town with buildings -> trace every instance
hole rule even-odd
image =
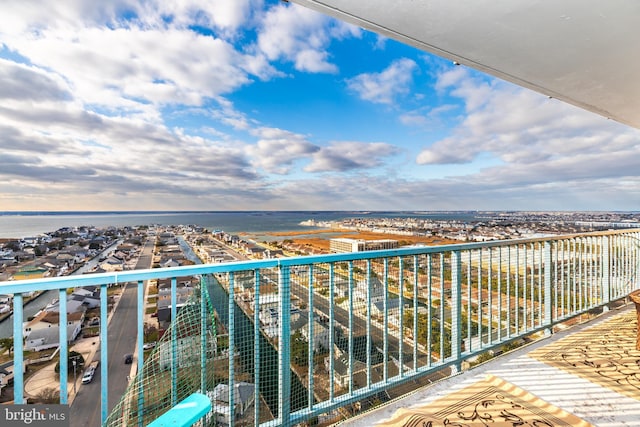
[[[267,242],[218,230],[211,231],[196,225],[166,226],[162,225],[99,229],[87,226],[70,227],[37,236],[7,239],[0,244],[0,281],[50,277],[88,273],[124,271],[136,268],[141,249],[146,242],[153,241],[152,268],[170,268],[198,263],[222,263],[241,260],[388,249],[394,249],[408,243],[406,236],[438,237],[443,241],[467,242],[548,236],[614,228],[640,227],[640,214],[600,214],[596,215],[519,213],[488,216],[474,223],[410,218],[376,218],[371,216],[332,223],[308,220],[303,225],[324,229],[380,234],[396,238],[330,238],[328,245],[300,244],[294,236]],[[294,282],[300,285],[291,289],[291,310],[292,370],[304,383],[307,379],[308,343],[312,341],[314,357],[321,357],[324,370],[333,372],[334,384],[326,384],[327,375],[317,374],[315,394],[319,400],[327,400],[329,388],[335,387],[337,395],[347,390],[349,368],[358,384],[365,384],[367,380],[365,370],[367,359],[375,367],[369,374],[375,382],[384,375],[395,375],[400,367],[397,363],[388,365],[391,372],[382,373],[383,355],[379,350],[364,351],[363,335],[359,334],[353,338],[356,342],[355,360],[349,361],[348,320],[347,312],[351,311],[357,322],[371,321],[369,327],[379,331],[391,327],[386,333],[398,340],[413,343],[414,338],[402,324],[400,295],[406,292],[391,280],[385,285],[381,280],[387,266],[373,264],[373,277],[365,275],[363,267],[354,273],[354,287],[350,291],[346,281],[338,281],[330,290],[327,272],[316,271],[311,279],[302,271],[293,271]],[[167,370],[171,362],[171,346],[163,336],[172,323],[172,279],[149,281],[146,286],[144,357],[154,357],[160,371]],[[239,274],[233,283],[236,303],[247,319],[259,319],[259,331],[275,350],[279,347],[279,315],[276,277],[261,276],[259,301],[255,301],[256,284],[252,276],[245,280]],[[54,360],[59,345],[59,300],[45,301],[38,295],[24,295],[25,303],[44,307],[24,321],[23,328],[24,350],[29,352],[28,362],[35,367]],[[75,288],[67,297],[67,335],[70,346],[84,338],[97,336],[100,323],[100,293],[97,287]],[[236,421],[253,423],[254,385],[249,381],[235,382]],[[175,299],[177,312],[192,303],[203,278],[191,276],[176,278]],[[216,416],[221,424],[229,424],[228,387],[221,380],[211,392]],[[308,306],[310,288],[304,286],[312,286],[319,299],[332,297],[337,310],[333,322],[333,335],[328,323],[328,313]],[[10,392],[13,365],[9,357],[0,359],[0,400]],[[228,351],[220,339],[226,335],[224,322],[215,313],[218,335],[210,350],[212,357],[228,358]],[[0,295],[0,325],[12,313],[12,295]],[[108,310],[115,310],[121,288],[116,286],[109,291]],[[181,337],[178,346],[183,350],[200,345],[198,340]],[[0,356],[8,354],[12,338],[6,335],[0,343]],[[230,277],[216,277],[216,283],[229,293]],[[191,365],[188,351],[180,351],[178,365]],[[263,396],[261,414],[269,414],[271,404],[268,396]],[[418,313],[425,317],[429,308],[421,307]],[[235,369],[242,373],[243,365],[241,359]],[[86,380],[91,383],[96,366]],[[388,398],[395,397],[390,389]]]

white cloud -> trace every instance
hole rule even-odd
[[[404,113],[384,123],[390,129],[379,129],[376,115],[358,123],[372,123],[371,129],[357,129],[348,116],[335,121],[318,113],[323,108],[343,108],[326,101],[317,111],[313,100],[298,114],[279,118],[277,106],[288,101],[284,92],[270,110],[252,100],[248,88],[261,85],[255,97],[277,97],[268,83],[293,68],[304,73],[337,73],[341,51],[332,49],[337,41],[362,37],[362,30],[295,5],[272,2],[266,11],[261,0],[137,0],[43,2],[32,0],[4,0],[0,22],[0,201],[12,209],[168,209],[206,209],[308,209],[314,206],[332,209],[523,209],[595,208],[635,209],[640,196],[639,132],[530,92],[471,73],[466,67],[444,67],[444,60],[418,60],[426,70],[418,75],[416,62],[407,58],[389,59],[387,69],[357,75],[346,82],[350,90],[369,102],[398,106],[421,77],[431,77],[430,70],[440,70],[434,87],[439,104],[425,94],[413,94]],[[398,155],[409,151],[391,139],[416,141],[415,133],[439,139],[416,156],[420,166],[403,164]],[[363,42],[367,54],[380,54],[386,61],[395,46],[379,36]],[[359,136],[378,133],[388,142],[358,142]],[[413,134],[391,127],[395,118]],[[421,173],[435,175],[441,178],[417,178]],[[451,121],[457,125],[442,136]],[[305,120],[320,119],[309,126]]]
[[[43,2],[36,0],[3,0],[2,7],[3,12],[0,16],[0,27],[5,34],[20,34],[39,31],[45,29],[49,30],[66,28],[76,31],[83,27],[107,25],[112,28],[132,25],[150,29],[165,29],[169,28],[186,29],[191,26],[196,25],[223,30],[227,36],[232,36],[233,32],[253,18],[253,12],[262,10],[263,0],[235,0],[231,1],[183,0],[166,1],[160,0],[112,0],[101,2],[90,0],[66,0],[62,2]]]
[[[261,127],[252,131],[255,136],[259,137],[258,144],[247,146],[246,151],[252,159],[252,163],[255,167],[263,169],[268,172],[278,174],[286,174],[290,172],[292,166],[297,160],[306,158],[318,150],[318,147],[307,141],[304,135],[296,134],[282,129]]]
[[[271,61],[282,60],[293,62],[296,70],[300,71],[337,73],[337,67],[328,61],[327,49],[331,40],[329,36],[330,29],[326,28],[329,21],[327,17],[304,7],[293,5],[278,5],[270,9],[265,15],[258,38],[258,47]],[[341,36],[345,31],[340,31]],[[345,28],[342,24],[339,28]]]
[[[310,72],[321,73],[319,72],[332,73],[338,70],[334,65],[327,62],[328,53],[325,51],[320,51],[308,49],[298,52],[295,59],[295,68],[299,70],[304,70]]]
[[[347,81],[348,88],[357,93],[361,98],[375,103],[392,104],[397,96],[407,93],[413,81],[413,72],[417,68],[417,64],[411,59],[403,58],[395,61],[388,67],[380,73],[369,73],[361,74]]]
[[[440,126],[442,121],[442,116],[453,111],[458,107],[452,104],[444,104],[431,108],[430,106],[422,107],[402,114],[398,117],[401,123],[408,126],[423,127],[431,127]]]
[[[222,40],[183,31],[171,30],[163,31],[157,30],[91,28],[78,32],[65,32],[47,33],[33,40],[22,39],[13,41],[12,47],[39,66],[54,70],[65,77],[74,88],[75,95],[86,103],[118,107],[127,105],[131,99],[158,104],[175,103],[189,105],[200,105],[204,97],[212,97],[229,92],[248,82],[247,75],[241,68],[243,59],[231,45]]]
[[[483,156],[493,158],[496,165],[486,167],[479,172],[458,178],[473,182],[478,191],[505,192],[529,191],[540,194],[544,188],[551,199],[562,199],[565,183],[589,182],[596,186],[617,176],[637,176],[637,153],[640,148],[640,132],[564,103],[530,91],[497,81],[488,83],[457,67],[453,71],[444,73],[437,86],[441,90],[450,90],[451,95],[462,99],[469,114],[447,136],[424,149],[417,157],[417,163],[425,165],[464,164],[474,165]]]
[[[70,89],[64,80],[57,75],[37,68],[17,63],[0,58],[0,99],[40,101],[59,100],[70,99],[72,95]]]
[[[374,168],[380,166],[386,163],[388,157],[392,156],[398,153],[399,149],[391,144],[383,143],[370,143],[347,141],[341,142],[333,142],[330,146],[322,148],[313,154],[313,161],[304,170],[308,172],[347,172],[352,170]]]
[[[144,12],[140,14],[144,17],[153,17],[157,20],[157,24],[169,22],[170,25],[186,27],[196,24],[206,27],[213,27],[228,30],[235,30],[251,18],[252,10],[261,9],[262,0],[211,1],[207,0],[185,0],[175,1],[153,0],[141,2]]]

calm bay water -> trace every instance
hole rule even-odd
[[[477,212],[381,212],[323,211],[255,211],[253,212],[0,212],[0,238],[16,238],[27,237],[54,231],[64,227],[93,226],[101,228],[112,226],[119,227],[157,224],[168,225],[183,225],[192,224],[201,226],[211,230],[219,229],[229,233],[240,233],[259,234],[265,232],[306,230],[310,227],[301,226],[299,222],[311,219],[319,221],[337,221],[345,218],[384,217],[418,217],[438,219],[472,220],[476,218]]]

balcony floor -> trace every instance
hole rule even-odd
[[[455,376],[418,390],[410,395],[341,423],[346,426],[400,426],[445,425],[445,421],[471,426],[551,425],[616,427],[640,425],[640,351],[635,351],[636,335],[636,314],[632,304],[610,311],[589,322],[559,332]],[[534,424],[543,418],[547,423]],[[524,419],[529,424],[517,424]]]

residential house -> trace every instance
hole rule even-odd
[[[72,294],[67,297],[67,313],[80,313],[84,314],[88,308],[90,308],[93,303],[93,300],[89,300],[85,301],[86,298],[77,298]],[[60,301],[56,300],[51,303],[45,307],[45,310],[49,312],[60,312],[59,302]]]
[[[14,260],[14,255],[13,250],[8,248],[4,248],[0,247],[0,259],[10,259]]]
[[[218,425],[231,425],[232,421],[231,416],[233,412],[234,422],[246,416],[250,416],[249,410],[255,402],[255,384],[244,382],[235,382],[233,389],[233,397],[234,407],[232,412],[230,405],[230,388],[228,384],[218,384],[214,389],[210,397],[213,402],[212,411]]]
[[[279,299],[277,294],[260,294],[259,297],[258,305],[260,308],[260,312],[259,316],[261,321],[264,325],[277,324],[279,304]],[[294,313],[294,308],[292,305],[292,316]],[[299,310],[296,306],[297,313],[295,314],[299,314]]]
[[[5,258],[0,258],[0,269],[3,269],[7,267],[8,266],[16,264],[17,262],[14,257],[7,257]]]
[[[313,328],[313,348],[314,352],[321,352],[325,351],[329,349],[330,335],[330,331],[327,324],[314,319]],[[309,333],[308,326],[300,329],[301,332],[305,339],[309,342]]]
[[[353,292],[353,296],[356,301],[366,302],[369,297],[373,303],[379,302],[384,300],[384,296],[385,290],[384,285],[376,276],[372,276],[369,282],[367,279],[358,280],[355,288]]]
[[[334,379],[335,384],[341,388],[345,388],[348,386],[350,378],[349,369],[349,358],[347,353],[345,353],[334,359],[333,365]],[[354,358],[353,361],[353,374],[354,376],[366,370],[366,364]],[[330,370],[329,357],[325,357],[325,368],[328,372]]]
[[[10,361],[0,364],[0,397],[2,394],[2,390],[13,382],[14,374],[14,362],[12,358]],[[23,364],[23,373],[27,372],[26,371],[26,360]]]
[[[28,351],[41,351],[52,348],[56,348],[60,345],[59,338],[59,325],[56,324],[51,326],[50,328],[33,331],[25,341],[24,349]],[[70,345],[75,340],[80,333],[81,329],[81,324],[72,324],[67,326],[67,340]]]
[[[400,305],[400,299],[396,297],[397,298],[391,298],[387,300],[387,311],[389,315],[395,314],[398,310]],[[384,315],[385,309],[384,305],[384,301],[378,301],[372,304],[372,314],[381,316]]]
[[[7,386],[8,386],[13,376],[11,371],[9,371],[10,367],[12,369],[13,364],[13,360],[0,364],[0,397],[2,394],[2,390]]]
[[[89,295],[80,295],[73,292],[69,297],[67,305],[69,306],[70,302],[75,307],[83,306],[87,309],[99,308],[100,302],[99,296]],[[80,306],[77,305],[79,302]]]
[[[57,331],[59,322],[59,312],[53,311],[43,311],[29,321],[23,324],[23,336],[28,339],[34,332],[42,330],[55,328]],[[78,329],[77,333],[79,333],[83,322],[85,313],[83,311],[79,312],[69,312],[67,315],[67,325],[77,327]]]
[[[80,291],[76,288],[71,295],[67,295],[67,313],[83,313],[91,308],[95,308],[100,306],[100,292],[97,290],[90,295]],[[60,302],[56,299],[44,308],[47,311],[60,312]]]
[[[114,256],[110,256],[98,265],[98,266],[108,272],[119,271],[124,271],[124,260]]]
[[[160,264],[162,268],[170,268],[177,267],[181,265],[178,261],[172,258],[171,258],[167,260],[160,263],[162,264]]]
[[[162,288],[158,290],[157,307],[157,317],[160,327],[165,328],[171,321],[171,288]],[[193,294],[194,288],[187,286],[183,286],[176,289],[176,308],[178,312],[189,300]]]
[[[245,249],[248,255],[252,257],[253,258],[263,258],[263,254],[265,253],[265,248],[258,246],[254,245],[250,245]]]
[[[74,265],[76,260],[74,255],[64,252],[59,252],[56,256],[56,260],[69,266],[73,266]]]
[[[88,309],[97,308],[100,304],[100,292],[98,288],[94,286],[89,286],[87,287],[83,287],[75,288],[72,293],[70,299],[77,301],[81,301]]]
[[[177,288],[186,287],[191,287],[192,283],[197,283],[197,279],[192,276],[186,276],[182,277],[177,277],[176,282]],[[170,289],[172,280],[173,279],[167,278],[163,279],[158,279],[157,284],[157,289]]]

